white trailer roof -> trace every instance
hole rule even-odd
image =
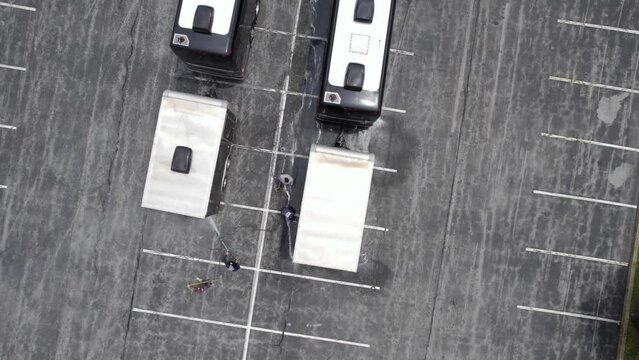
[[[163,95],[158,118],[142,201],[142,207],[175,213],[204,219],[207,212],[227,111],[228,102],[205,97],[166,90]],[[184,146],[192,149],[191,171],[187,174],[171,171],[171,164],[176,146]]]
[[[303,264],[348,271],[356,272],[358,264],[374,164],[374,155],[314,144],[310,153],[297,233],[293,262]]]

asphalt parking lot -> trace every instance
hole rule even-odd
[[[614,359],[636,212],[639,147],[639,118],[635,114],[639,60],[639,3],[626,0],[502,0],[397,0],[383,116],[370,130],[346,136],[351,149],[375,153],[376,162],[359,267],[357,274],[296,265],[287,260],[279,208],[286,202],[283,194],[273,190],[273,177],[283,172],[294,175],[293,204],[300,204],[310,144],[333,144],[338,133],[317,127],[314,120],[332,2],[325,0],[263,0],[246,81],[236,85],[189,72],[168,49],[176,1],[90,2],[15,0],[0,3],[0,308],[1,357],[15,359],[511,359]],[[214,218],[226,242],[241,259],[244,269],[231,274],[218,263],[222,249],[210,222],[143,209],[140,204],[161,95],[167,89],[227,99],[238,120],[223,210]],[[183,285],[198,275],[216,278],[216,285],[204,294],[191,294]]]

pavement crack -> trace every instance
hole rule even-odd
[[[436,309],[442,284],[442,276],[445,264],[444,257],[448,244],[452,219],[452,213],[454,204],[455,192],[457,185],[457,177],[462,139],[464,122],[467,114],[468,100],[468,95],[470,84],[470,80],[472,73],[476,41],[480,35],[478,32],[479,18],[481,7],[481,0],[475,0],[473,3],[473,10],[472,14],[473,18],[472,26],[469,30],[470,38],[470,45],[466,51],[469,51],[466,73],[465,74],[461,117],[458,129],[458,135],[455,154],[455,166],[452,178],[445,230],[443,243],[440,250],[438,271],[437,276],[437,285],[433,301],[433,305],[430,320],[424,360],[428,360],[429,351]]]
[[[271,345],[279,348],[280,354],[280,358],[282,355],[282,344],[284,340],[286,331],[288,326],[288,316],[290,312],[292,301],[293,296],[296,291],[296,287],[292,287],[289,293],[287,309],[285,311],[283,315],[283,326],[280,337],[279,341],[275,344]]]
[[[132,283],[132,287],[131,296],[129,302],[129,310],[127,314],[127,318],[124,335],[124,341],[120,357],[120,359],[124,359],[125,353],[126,355],[127,342],[130,329],[132,315],[133,313],[133,304],[136,292],[136,289],[140,265],[140,262],[144,240],[144,234],[146,222],[146,213],[143,218],[140,234],[140,241],[138,245],[136,263],[134,273],[134,277]]]
[[[109,194],[111,190],[113,178],[113,171],[120,148],[120,139],[126,106],[126,93],[125,91],[130,79],[130,70],[135,50],[135,36],[143,3],[140,2],[134,19],[129,32],[130,45],[127,59],[124,63],[125,70],[124,75],[124,80],[120,89],[120,98],[122,106],[118,119],[117,125],[115,149],[111,158],[108,172],[107,181],[108,189],[107,194]]]

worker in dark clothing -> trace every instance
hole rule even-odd
[[[212,286],[214,282],[210,279],[203,279],[198,277],[195,282],[187,283],[187,288],[191,290],[196,293],[202,293]]]
[[[239,260],[232,255],[228,250],[224,255],[223,259],[223,263],[224,263],[226,268],[229,269],[234,272],[239,270],[240,269],[240,265]]]

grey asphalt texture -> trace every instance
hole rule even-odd
[[[637,204],[638,153],[542,137],[543,132],[639,148],[639,118],[635,94],[549,80],[549,75],[638,89],[639,35],[558,24],[560,18],[637,30],[639,7],[635,0],[398,0],[391,48],[414,52],[414,56],[390,54],[384,105],[407,113],[387,112],[370,130],[346,136],[351,149],[375,153],[379,166],[397,169],[397,173],[375,171],[366,224],[389,228],[388,232],[365,230],[358,274],[294,265],[287,258],[280,216],[257,211],[225,206],[215,219],[226,242],[247,266],[255,266],[260,254],[261,268],[379,286],[377,291],[259,272],[251,326],[368,344],[367,348],[256,331],[249,334],[247,359],[613,359],[620,331],[615,323],[521,310],[520,305],[620,320],[627,267],[524,251],[529,247],[627,262],[630,258],[635,213],[634,209],[532,194],[536,190]],[[89,1],[14,1],[38,9],[34,12],[0,6],[0,64],[26,67],[26,71],[0,68],[0,123],[18,127],[0,130],[0,192],[0,359],[242,359],[246,329],[134,312],[137,308],[245,326],[249,317],[255,272],[245,269],[233,274],[218,265],[150,255],[143,248],[217,261],[222,250],[209,222],[145,209],[140,204],[161,95],[165,88],[227,99],[238,120],[234,142],[241,146],[307,154],[312,143],[333,144],[338,133],[317,128],[314,118],[326,41],[297,36],[290,64],[293,36],[258,30],[244,85],[232,85],[188,72],[168,48],[176,6],[175,0]],[[272,162],[276,173],[289,172],[296,177],[292,203],[300,203],[307,160],[235,148],[224,200],[229,203],[277,209],[284,204],[284,195],[267,188]],[[302,0],[296,29],[297,0],[265,0],[258,27],[326,38],[329,28],[330,0]],[[184,285],[198,275],[216,278],[216,285],[204,294],[190,294]],[[281,93],[257,88],[284,89],[289,76],[288,90],[311,96],[287,95],[279,133]]]

